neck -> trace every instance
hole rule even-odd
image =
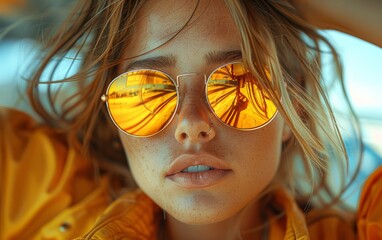
[[[258,203],[254,202],[240,212],[230,218],[220,222],[203,225],[192,225],[181,222],[169,215],[166,218],[166,239],[175,240],[191,240],[195,239],[202,240],[219,240],[250,239],[261,239],[264,228],[264,220],[260,213]]]

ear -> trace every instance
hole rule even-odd
[[[292,137],[293,133],[291,129],[288,124],[284,121],[283,123],[282,138],[282,142],[284,143],[286,142]]]

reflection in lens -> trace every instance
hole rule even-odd
[[[232,127],[243,129],[252,129],[257,128],[265,124],[273,118],[277,110],[276,107],[265,91],[263,91],[256,78],[240,63],[226,65],[213,72],[210,77],[207,84],[207,95],[208,101],[215,115],[224,123]]]
[[[153,70],[140,70],[126,73],[116,78],[108,90],[108,107],[114,121],[121,129],[130,134],[137,136],[150,136],[162,130],[168,123],[171,119],[176,108],[177,98],[176,86],[168,76],[161,72]]]

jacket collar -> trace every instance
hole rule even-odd
[[[160,222],[162,216],[160,208],[146,195],[142,191],[138,190],[126,194],[117,199],[114,203],[110,205],[104,213],[97,221],[95,226],[85,237],[85,239],[136,239],[153,240],[157,239]],[[283,188],[280,188],[275,190],[270,204],[277,206],[279,214],[269,210],[267,214],[269,221],[268,239],[292,239],[305,240],[309,239],[309,235],[308,230],[303,212],[299,209],[291,194]]]

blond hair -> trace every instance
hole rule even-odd
[[[243,58],[245,62],[260,81],[264,89],[268,89],[281,114],[293,132],[293,136],[284,147],[277,181],[282,181],[284,186],[294,193],[297,202],[308,205],[312,200],[314,207],[326,207],[341,202],[341,197],[354,178],[350,181],[345,181],[348,170],[348,157],[346,151],[332,107],[327,95],[327,90],[322,79],[322,68],[321,63],[323,52],[331,53],[337,74],[336,79],[342,88],[345,102],[348,104],[350,117],[354,120],[356,134],[360,132],[357,119],[347,97],[342,76],[342,68],[338,54],[332,44],[312,26],[301,18],[293,7],[286,1],[245,1],[225,0],[242,38],[242,48]],[[329,180],[329,174],[334,168],[338,171],[337,176],[338,186],[333,187],[333,179]],[[266,81],[268,73],[275,81]]]

